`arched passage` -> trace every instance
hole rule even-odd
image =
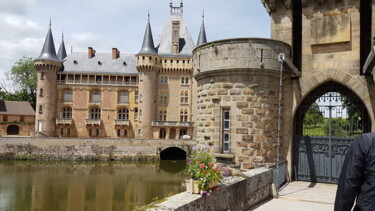
[[[19,127],[16,125],[9,125],[7,128],[7,135],[19,135]]]
[[[169,147],[160,152],[160,159],[163,160],[186,160],[186,152],[180,148],[176,147]]]
[[[308,94],[300,104],[295,114],[294,119],[293,156],[293,165],[295,180],[301,180],[315,182],[337,183],[341,170],[347,149],[350,145],[356,136],[362,133],[369,132],[371,128],[371,124],[368,112],[364,104],[358,96],[351,90],[339,83],[333,81],[329,81],[321,85]]]

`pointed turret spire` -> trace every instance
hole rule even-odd
[[[40,55],[35,61],[47,60],[51,61],[55,61],[60,62],[56,54],[54,42],[51,27],[51,20],[50,20],[48,33],[47,34],[43,48]]]
[[[204,12],[203,10],[202,19],[202,23],[200,31],[198,38],[197,45],[195,46],[197,46],[207,43],[207,39],[205,30],[204,21]]]
[[[148,22],[146,28],[143,42],[142,47],[142,48],[138,54],[157,54],[157,52],[154,46],[153,38],[151,29],[150,20],[150,15],[148,12]]]
[[[57,56],[60,61],[62,62],[67,56],[66,50],[64,42],[64,35],[62,32],[62,39],[58,52]]]

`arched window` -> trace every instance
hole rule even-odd
[[[98,90],[94,90],[93,92],[92,90],[91,101],[93,103],[97,103],[101,102],[101,92]]]
[[[63,108],[61,115],[61,118],[64,119],[72,119],[72,108],[70,107],[67,107]]]
[[[19,133],[19,127],[16,125],[9,125],[7,128],[7,135],[18,135]]]
[[[65,90],[64,91],[64,102],[72,102],[73,96],[73,91],[71,89],[67,89]]]
[[[129,118],[129,110],[126,108],[121,108],[123,109],[119,109],[118,112],[118,120],[128,120]]]
[[[180,121],[183,122],[187,122],[188,120],[188,109],[181,109],[180,112]]]
[[[90,108],[89,119],[98,120],[101,118],[101,109],[99,108],[92,108],[91,110]]]
[[[118,103],[123,104],[129,103],[129,92],[127,91],[121,91],[119,92]]]

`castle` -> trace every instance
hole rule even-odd
[[[192,52],[196,45],[193,41],[183,19],[183,2],[177,8],[170,3],[170,17],[161,34],[159,42],[155,47],[149,18],[147,24],[141,49],[137,55],[123,55],[116,48],[112,48],[112,53],[97,53],[92,47],[88,47],[88,53],[72,53],[67,55],[63,39],[56,55],[51,28],[49,30],[41,54],[35,61],[35,65],[38,71],[38,83],[36,121],[35,130],[48,136],[73,137],[113,137],[140,138],[180,139],[193,136],[192,107],[194,85],[192,63]],[[203,22],[197,45],[207,42]]]
[[[199,141],[214,145],[216,156],[225,161],[239,165],[241,169],[249,169],[282,162],[288,175],[300,180],[333,183],[337,182],[346,151],[355,136],[361,133],[374,131],[375,89],[373,70],[375,63],[375,52],[372,41],[374,36],[374,2],[365,0],[261,0],[271,19],[271,39],[241,38],[207,42],[203,23],[196,47],[182,21],[183,3],[178,7],[171,6],[171,17],[164,30],[159,44],[155,47],[152,37],[150,22],[148,22],[141,51],[136,55],[121,56],[117,49],[112,49],[112,55],[97,53],[90,47],[88,54],[73,53],[67,57],[62,43],[57,56],[54,52],[51,30],[49,31],[41,56],[34,61],[38,71],[38,105],[36,119],[36,130],[50,136],[95,137],[128,137],[178,139],[187,135]],[[307,116],[315,113],[324,119],[307,124]]]

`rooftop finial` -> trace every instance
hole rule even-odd
[[[180,5],[180,7],[183,7],[183,0],[181,0]]]
[[[62,40],[64,40],[64,31],[62,29]]]
[[[51,18],[50,16],[49,26],[51,29]]]
[[[202,12],[202,23],[204,23],[204,9]]]
[[[150,22],[150,9],[148,9],[148,22]]]

